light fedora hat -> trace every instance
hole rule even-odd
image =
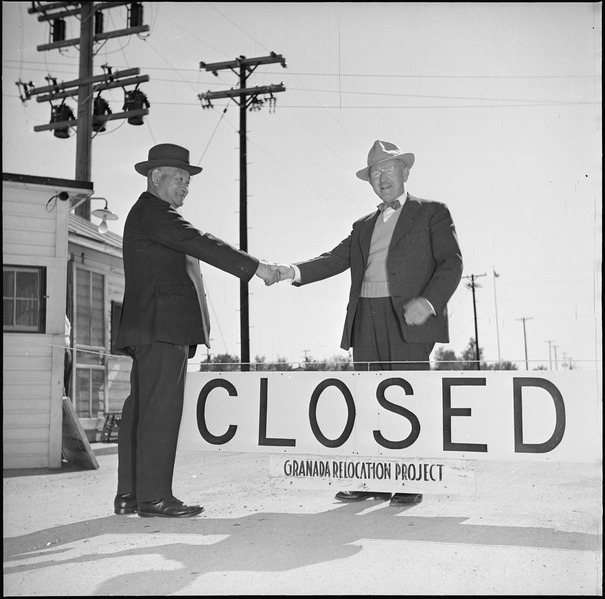
[[[400,149],[395,144],[388,142],[376,140],[369,152],[367,162],[367,167],[357,172],[356,176],[361,179],[367,181],[369,180],[369,171],[370,167],[380,162],[391,159],[400,159],[409,169],[413,166],[416,156],[412,153],[401,153]]]
[[[135,170],[142,175],[146,177],[150,170],[159,167],[167,166],[176,167],[187,171],[192,175],[200,173],[203,168],[190,165],[189,158],[189,151],[181,146],[166,143],[164,144],[159,144],[151,148],[148,153],[148,160],[135,164]]]

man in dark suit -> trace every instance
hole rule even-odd
[[[369,151],[366,167],[356,173],[357,177],[369,183],[382,201],[377,210],[354,222],[350,235],[333,249],[313,259],[289,265],[277,265],[281,279],[290,278],[295,286],[316,282],[349,270],[351,275],[351,285],[341,345],[346,350],[352,347],[356,370],[428,370],[430,354],[436,342],[449,342],[447,303],[461,280],[463,263],[453,221],[446,204],[413,197],[404,188],[415,160],[414,154],[401,152],[395,144],[377,140]],[[344,501],[357,501],[382,494],[354,491],[337,493],[337,499]],[[422,495],[398,493],[391,498],[391,505],[416,503],[422,500]]]
[[[203,512],[202,506],[186,506],[172,494],[172,481],[182,410],[187,360],[194,356],[197,344],[209,344],[209,318],[199,259],[247,282],[257,274],[268,286],[276,281],[277,275],[269,265],[207,233],[203,233],[181,217],[178,211],[187,196],[190,178],[203,169],[189,164],[189,151],[177,145],[160,143],[149,150],[148,160],[135,165],[136,171],[147,178],[147,189],[130,210],[124,227],[123,252],[125,276],[125,292],[116,346],[132,356],[131,391],[123,407],[118,440],[118,486],[113,509],[118,514],[138,513],[140,517],[190,517]]]

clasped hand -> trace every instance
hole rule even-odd
[[[277,282],[288,279],[294,278],[294,270],[291,266],[284,264],[278,264],[274,262],[270,262],[263,260],[261,260],[255,274],[265,281],[265,285],[270,286]]]
[[[419,326],[425,323],[434,312],[431,304],[424,297],[416,297],[408,302],[404,307],[404,319],[409,326]]]

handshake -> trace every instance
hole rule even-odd
[[[291,265],[285,264],[278,264],[274,262],[268,262],[264,260],[261,260],[255,274],[265,281],[265,285],[270,286],[277,282],[288,279],[293,279],[295,275],[294,269]]]

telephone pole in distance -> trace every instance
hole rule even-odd
[[[487,276],[484,272],[483,274],[477,275],[472,274],[462,278],[470,279],[470,282],[466,284],[466,287],[471,289],[472,293],[473,303],[474,318],[475,334],[475,343],[476,365],[476,369],[479,370],[481,369],[480,362],[480,353],[478,333],[478,327],[476,306],[475,289],[477,287],[481,287],[475,281],[475,279],[480,277]]]
[[[524,322],[523,323],[524,343],[525,350],[525,354],[526,370],[529,370],[528,359],[527,345],[526,330],[526,326],[525,324],[526,320],[530,320],[533,318],[531,317],[522,317],[515,320],[520,321]]]

